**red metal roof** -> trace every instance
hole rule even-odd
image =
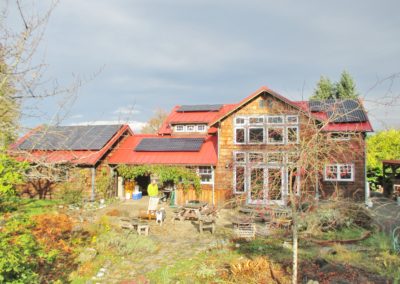
[[[143,138],[152,137],[150,138],[164,139],[168,137],[153,135],[136,135],[129,137],[120,144],[109,160],[109,164],[159,164],[182,165],[217,165],[217,136],[207,136],[199,152],[138,152],[133,151]],[[189,136],[192,137],[199,137],[197,136]]]
[[[192,124],[197,123],[202,124],[200,123],[208,124],[222,116],[228,112],[232,109],[236,107],[236,104],[224,104],[219,111],[211,111],[189,112],[180,112],[176,111],[181,107],[176,105],[164,122],[162,126],[159,131],[159,134],[163,135],[167,134],[171,134],[171,125],[178,124],[185,124],[183,123]],[[215,133],[215,130],[210,129],[209,133]]]
[[[373,130],[371,124],[368,120],[364,122],[357,122],[335,123],[327,123],[323,128],[324,131],[334,132],[332,131],[345,132],[372,132]],[[300,107],[302,109],[311,116],[323,122],[328,120],[328,115],[324,112],[310,112],[308,101],[294,101],[293,103]]]
[[[43,163],[60,164],[71,163],[75,165],[95,165],[104,155],[127,130],[129,134],[133,135],[132,131],[128,125],[123,125],[115,134],[105,145],[102,149],[98,150],[62,150],[48,151],[38,150],[26,151],[16,150],[21,143],[26,139],[36,130],[41,128],[37,128],[21,138],[13,145],[10,151],[12,155],[16,157],[17,160],[22,161],[26,161],[32,163]]]

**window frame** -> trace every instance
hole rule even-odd
[[[299,116],[297,115],[286,115],[286,124],[293,125],[298,125],[299,123]],[[289,122],[289,118],[296,118],[296,122]]]
[[[247,118],[243,116],[236,116],[238,117],[234,117],[234,125],[237,126],[243,126],[247,124]],[[243,119],[243,123],[237,123],[237,119]]]
[[[267,121],[266,120],[267,124],[268,125],[280,125],[285,124],[285,115],[268,115],[267,117],[266,115]],[[270,118],[277,118],[279,117],[281,118],[281,122],[270,122]]]
[[[247,192],[247,181],[246,183],[247,177],[247,169],[246,165],[240,164],[238,165],[234,165],[233,170],[233,193],[236,194],[243,194]],[[239,167],[243,168],[243,191],[237,191],[237,168]]]
[[[295,125],[290,125],[292,126],[287,126],[286,129],[285,137],[286,139],[286,144],[298,144],[299,142],[299,126]],[[296,140],[295,142],[291,141],[289,141],[289,129],[291,128],[295,128],[296,130]]]
[[[247,161],[247,153],[242,151],[236,151],[233,153],[234,157],[234,163],[245,164]],[[244,158],[244,161],[237,161],[237,155],[239,154],[243,154]]]
[[[265,127],[261,126],[251,126],[247,128],[247,139],[244,140],[250,145],[256,145],[265,144],[265,137],[266,139],[265,132]],[[250,139],[250,130],[252,129],[262,129],[263,131],[263,138],[261,142],[251,142]]]
[[[285,143],[285,127],[283,126],[269,126],[265,129],[267,129],[265,139],[266,137],[266,144],[273,145],[284,145]],[[282,129],[282,142],[270,142],[269,139],[269,129],[273,129],[271,128],[278,128]]]
[[[263,126],[265,123],[265,117],[262,115],[253,115],[248,117],[248,125],[253,126]],[[259,122],[251,123],[250,120],[252,119],[260,119],[263,121]]]
[[[266,155],[266,162],[268,165],[272,165],[275,166],[284,164],[285,160],[284,162],[284,157],[285,157],[284,153],[277,151],[270,151],[272,152],[267,152]],[[270,162],[270,158],[269,158],[271,154],[277,154],[281,156],[281,160],[278,162]]]
[[[251,151],[247,152],[247,155],[244,155],[248,157],[247,158],[248,163],[257,164],[263,164],[265,163],[265,159],[264,154],[263,152]],[[250,156],[252,154],[257,154],[262,156],[262,160],[261,162],[257,161],[251,161]]]
[[[245,127],[235,127],[234,130],[234,144],[237,145],[245,145],[247,142],[246,132],[247,132]],[[237,130],[239,130],[239,129],[243,130],[243,135],[244,141],[242,142],[237,142]]]
[[[198,166],[197,168],[197,172],[200,178],[200,183],[203,184],[213,184],[214,182],[214,170],[212,166]],[[207,168],[211,170],[211,172],[209,173],[203,173],[201,172],[201,168]],[[202,176],[210,176],[210,181],[204,181],[202,180]]]
[[[185,125],[179,124],[174,126],[175,130],[175,132],[185,132],[185,127],[186,129]],[[179,130],[178,127],[182,127],[182,130]]]
[[[333,141],[350,141],[354,136],[354,134],[353,133],[337,132],[331,132],[329,135],[329,139]],[[332,134],[341,135],[338,137],[332,137]]]
[[[207,128],[205,124],[200,124],[196,126],[197,131],[200,132],[206,132],[207,130]],[[200,129],[201,126],[203,129]]]
[[[355,170],[354,163],[335,163],[333,164],[329,164],[325,165],[324,170],[324,181],[329,181],[348,182],[354,182],[355,178]],[[341,178],[341,174],[340,169],[343,166],[350,166],[351,170],[351,178],[349,179],[345,179]],[[327,175],[327,168],[332,166],[336,167],[336,178],[329,178]]]
[[[186,132],[196,132],[196,125],[190,124],[188,125],[186,125],[185,129],[186,127]],[[189,130],[189,128],[193,128],[193,130]]]

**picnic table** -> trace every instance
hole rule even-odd
[[[139,235],[148,235],[149,231],[149,226],[148,222],[145,222],[140,220],[136,218],[121,218],[120,220],[122,229],[128,229],[132,231],[136,231]]]
[[[252,218],[244,217],[240,217],[236,218],[232,221],[234,233],[237,238],[254,238],[256,230],[254,221]]]
[[[207,202],[188,202],[183,206],[175,212],[174,220],[179,219],[177,220],[182,220],[193,219],[198,220],[200,217],[202,213],[206,208],[208,204]]]

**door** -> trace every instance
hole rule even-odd
[[[265,167],[261,166],[250,167],[250,172],[248,176],[249,180],[248,184],[249,186],[248,203],[251,204],[261,204],[265,203],[266,185],[266,174]]]
[[[281,167],[268,167],[267,170],[267,178],[268,182],[267,187],[266,198],[268,203],[283,204],[283,195],[284,181],[283,168]]]

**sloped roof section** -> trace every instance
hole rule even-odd
[[[356,122],[364,122],[368,120],[368,119],[362,107],[361,103],[357,100],[349,99],[344,100],[335,100],[313,101],[314,100],[309,101],[309,108],[311,112],[325,112],[330,120],[335,123]]]
[[[176,111],[179,112],[208,112],[208,111],[212,112],[216,112],[220,110],[222,106],[221,104],[214,104],[212,105],[208,104],[206,105],[183,105]]]
[[[204,139],[200,138],[168,138],[164,139],[150,138],[145,138],[140,141],[140,143],[136,146],[135,151],[140,152],[198,152],[203,144]]]
[[[64,150],[101,150],[105,145],[115,134],[121,127],[123,125],[91,125],[89,126],[53,126],[40,129],[32,134],[18,146],[18,149],[23,150],[43,150],[47,151]]]

